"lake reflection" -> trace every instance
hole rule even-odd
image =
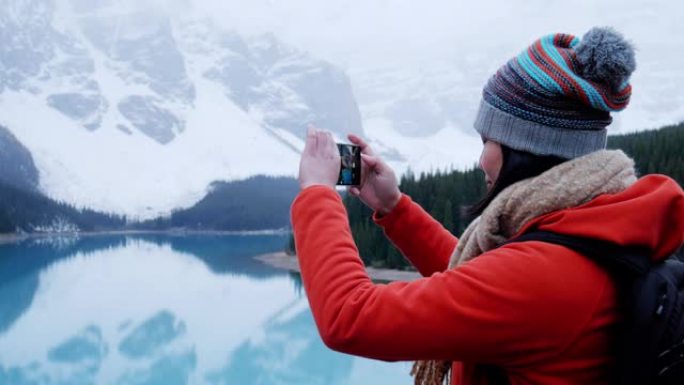
[[[286,236],[197,236],[106,236],[75,239],[42,239],[0,246],[0,384],[362,384],[409,384],[409,363],[387,363],[359,358],[330,351],[320,342],[298,275],[270,268],[255,260],[253,255],[280,250],[287,240]]]

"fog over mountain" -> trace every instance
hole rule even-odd
[[[334,130],[341,136],[347,131],[363,135],[359,110],[347,75],[337,67],[279,41],[273,34],[244,35],[217,27],[210,19],[174,18],[155,9],[121,7],[117,2],[74,2],[59,4],[36,0],[14,1],[1,5],[10,12],[0,14],[0,32],[5,43],[0,48],[0,100],[2,124],[30,151],[41,174],[40,188],[53,198],[103,210],[148,217],[193,204],[204,196],[211,181],[244,178],[254,174],[295,175],[301,134],[309,121]]]
[[[470,4],[431,0],[420,2],[374,0],[352,4],[338,0],[255,1],[163,0],[0,0],[0,123],[11,134],[14,152],[33,157],[40,190],[52,198],[91,208],[146,218],[191,205],[203,198],[213,181],[242,179],[255,174],[294,176],[307,122],[332,130],[340,141],[349,132],[364,135],[400,174],[410,167],[415,171],[474,165],[482,147],[471,127],[482,86],[498,67],[542,34],[556,32],[583,33],[595,25],[613,25],[636,45],[638,68],[633,77],[634,95],[628,110],[616,115],[610,133],[621,133],[656,127],[684,120],[684,93],[678,92],[684,82],[683,28],[678,20],[684,7],[669,1],[556,1],[486,1]]]
[[[319,2],[312,0],[297,0],[286,2],[263,0],[251,1],[248,6],[237,0],[220,1],[200,0],[191,2],[195,9],[209,10],[216,19],[249,31],[273,31],[281,38],[345,68],[351,79],[362,113],[366,130],[373,131],[370,118],[386,118],[394,109],[385,107],[409,102],[414,110],[424,112],[429,104],[438,111],[436,121],[449,121],[459,128],[470,131],[481,88],[497,68],[542,35],[559,32],[581,36],[593,26],[613,26],[633,42],[637,50],[637,69],[632,78],[634,90],[631,104],[623,113],[616,114],[611,133],[623,133],[663,126],[684,121],[684,94],[678,91],[684,84],[684,25],[680,20],[684,10],[684,3],[666,0],[576,0],[571,2],[558,0],[534,0],[528,1],[486,0],[475,2],[428,0],[418,2],[407,0],[372,0],[352,5],[342,0]],[[163,2],[169,10],[180,2]],[[427,127],[426,132],[435,132],[435,128]],[[445,108],[435,108],[441,101]],[[416,118],[425,116],[418,112]]]

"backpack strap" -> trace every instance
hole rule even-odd
[[[592,260],[608,271],[619,286],[629,287],[630,283],[646,275],[651,268],[652,263],[647,257],[651,252],[645,247],[627,247],[600,240],[583,237],[566,235],[542,230],[534,230],[503,242],[499,247],[512,243],[530,241],[538,241],[560,245],[575,251]],[[505,372],[500,368],[490,368],[488,371],[490,383],[510,385]],[[632,305],[625,302],[626,298],[622,298],[620,305],[623,309]]]
[[[639,277],[645,275],[651,267],[651,261],[646,257],[651,253],[646,247],[628,247],[622,246],[606,241],[582,237],[565,235],[547,231],[539,230],[535,230],[523,234],[515,238],[508,240],[498,247],[511,243],[529,241],[539,241],[561,245],[569,248],[595,261],[603,266],[616,277],[622,277],[626,279]]]
[[[595,261],[611,275],[618,287],[618,305],[622,314],[621,320],[616,324],[616,341],[615,350],[617,366],[614,375],[614,383],[624,385],[680,385],[684,376],[684,263],[672,256],[662,263],[652,263],[649,257],[650,251],[643,247],[626,247],[598,240],[535,230],[505,242],[504,244],[526,241],[539,241],[557,244],[567,247]]]

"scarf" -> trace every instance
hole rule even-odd
[[[448,269],[455,268],[487,251],[494,249],[514,235],[529,221],[545,214],[582,205],[602,194],[614,194],[624,190],[636,181],[634,162],[620,150],[600,150],[562,163],[537,176],[520,181],[505,188],[494,198],[481,215],[472,221],[461,236],[449,262]],[[452,365],[451,361],[416,361],[410,373],[415,376],[415,385],[439,385],[446,381]]]

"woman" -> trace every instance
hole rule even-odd
[[[580,39],[560,33],[543,37],[501,68],[486,84],[475,125],[485,144],[479,163],[486,176],[488,194],[474,212],[478,214],[458,240],[398,188],[394,172],[359,138],[350,134],[349,139],[363,148],[363,185],[348,190],[374,210],[373,219],[425,278],[410,282],[395,282],[385,285],[374,284],[367,275],[351,235],[344,206],[334,188],[341,161],[330,133],[309,128],[299,170],[302,190],[293,203],[291,215],[302,277],[316,323],[324,342],[333,350],[384,360],[417,360],[412,371],[417,384],[437,384],[447,380],[452,384],[609,384],[614,361],[611,346],[617,316],[616,289],[608,274],[589,259],[563,246],[535,241],[500,245],[506,240],[535,229],[649,248],[653,261],[665,258],[684,242],[684,191],[671,179],[660,174],[636,178],[632,160],[619,151],[605,151],[606,128],[611,122],[610,112],[625,108],[632,90],[627,80],[635,67],[632,48],[616,31],[596,27]]]

